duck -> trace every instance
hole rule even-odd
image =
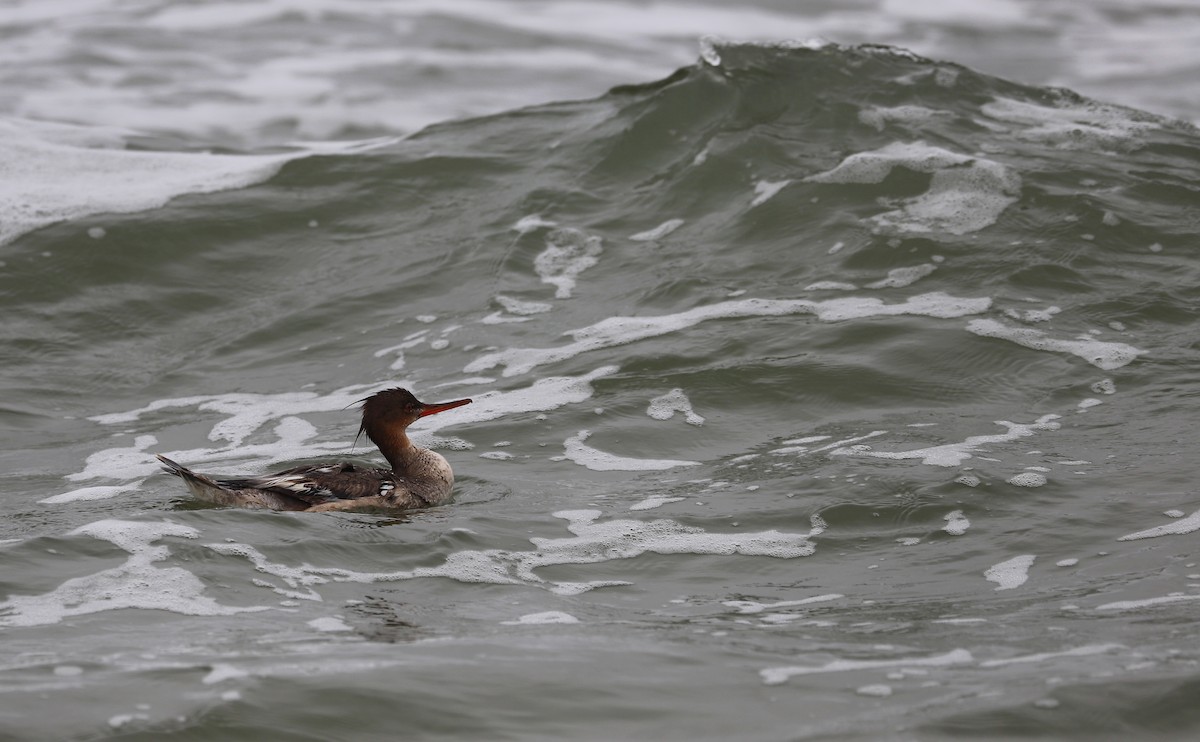
[[[440,454],[412,443],[406,429],[418,419],[469,404],[471,398],[431,404],[420,402],[410,391],[396,387],[378,392],[362,400],[360,429],[357,437],[365,434],[384,456],[391,468],[367,467],[345,462],[301,466],[266,475],[242,478],[217,478],[195,472],[160,454],[156,454],[165,472],[180,477],[195,498],[213,505],[284,511],[324,512],[339,511],[403,511],[442,505],[450,499],[454,476],[449,462]]]

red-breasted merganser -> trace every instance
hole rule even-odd
[[[181,477],[195,497],[213,504],[250,508],[318,512],[345,510],[405,510],[438,505],[448,501],[453,482],[453,473],[447,460],[438,453],[412,444],[406,433],[407,427],[421,417],[445,411],[470,403],[470,398],[433,404],[421,403],[407,390],[395,388],[379,392],[363,400],[360,435],[364,433],[378,448],[391,465],[391,469],[362,467],[347,463],[301,466],[270,475],[246,478],[216,479],[192,471],[161,455],[157,456],[168,473]]]

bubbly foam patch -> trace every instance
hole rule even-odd
[[[851,155],[832,170],[808,176],[806,182],[838,184],[879,184],[897,167],[932,174],[928,191],[920,196],[900,200],[901,208],[874,216],[872,220],[883,229],[898,232],[945,232],[960,235],[981,230],[995,223],[1003,211],[1018,199],[1022,181],[1016,173],[1000,163],[980,157],[959,154],[920,142],[893,142],[880,149]]]
[[[970,526],[970,521],[964,514],[962,510],[953,510],[942,518],[947,522],[942,530],[951,535],[958,536],[965,534]]]
[[[1045,475],[1037,472],[1028,471],[1012,476],[1006,482],[1015,486],[1032,488],[1046,485],[1048,480]]]
[[[757,207],[773,197],[793,181],[789,180],[772,181],[761,180],[755,183],[755,195],[751,202],[751,207]]]
[[[986,660],[979,663],[979,668],[991,668],[1009,666],[1017,664],[1029,664],[1067,657],[1091,656],[1108,653],[1120,649],[1125,649],[1123,645],[1113,643],[1086,645],[1057,652],[1045,652],[998,659]]]
[[[496,295],[495,299],[503,308],[507,312],[511,314],[524,316],[547,312],[553,308],[551,304],[540,302],[524,301],[503,295]]]
[[[564,441],[565,458],[594,471],[656,471],[674,468],[699,465],[698,461],[624,457],[608,453],[587,445],[583,442],[592,434],[587,430],[583,430]]]
[[[727,534],[715,533],[667,519],[644,521],[624,519],[600,521],[600,510],[572,510],[555,512],[553,516],[566,520],[570,538],[531,538],[533,551],[513,551],[494,549],[452,552],[441,565],[391,572],[367,573],[333,567],[293,566],[273,563],[250,545],[221,543],[206,545],[219,553],[244,557],[252,562],[257,572],[273,576],[285,584],[281,587],[264,581],[255,583],[289,597],[297,594],[310,600],[322,599],[311,586],[331,581],[369,583],[397,581],[420,578],[446,578],[465,583],[525,585],[541,587],[558,594],[571,595],[606,586],[625,585],[627,581],[554,582],[545,580],[536,573],[539,568],[558,565],[600,563],[633,558],[647,553],[766,556],[787,559],[808,556],[816,551],[811,537],[823,530],[816,524],[809,533],[787,533],[773,530]]]
[[[787,601],[780,601],[769,603],[764,603],[753,601],[723,601],[723,605],[733,608],[740,614],[758,614],[768,610],[797,607],[833,601],[843,599],[845,595],[833,593],[815,596],[803,599]]]
[[[936,270],[937,266],[931,263],[904,267],[889,270],[886,278],[867,284],[866,287],[874,289],[881,288],[894,288],[905,287],[930,274]]]
[[[307,622],[308,626],[319,632],[348,632],[354,630],[342,618],[334,616],[315,618]]]
[[[913,105],[904,105],[895,107],[865,107],[857,114],[861,123],[874,127],[878,131],[882,131],[888,124],[896,123],[913,128],[923,128],[936,119],[952,119],[955,115],[948,111],[941,111]]]
[[[76,529],[68,535],[84,535],[108,541],[131,554],[124,564],[89,575],[70,579],[48,593],[40,595],[15,595],[0,603],[0,626],[32,626],[54,624],[66,618],[105,611],[131,608],[168,611],[187,615],[212,616],[267,610],[267,607],[243,607],[225,606],[204,595],[205,586],[194,574],[180,567],[158,568],[154,563],[164,561],[170,554],[168,547],[154,543],[165,537],[197,538],[196,529],[168,522],[139,522],[115,520],[102,520]]]
[[[589,235],[579,230],[568,228],[553,229],[547,236],[545,249],[535,258],[534,269],[544,283],[548,283],[556,287],[555,298],[571,298],[579,274],[598,263],[598,257],[603,251],[601,237]]]
[[[1193,594],[1189,595],[1172,595],[1138,600],[1118,601],[1100,605],[1095,609],[1103,611],[1119,611],[1155,607],[1167,604],[1200,600],[1200,595]]]
[[[629,511],[640,511],[644,510],[655,509],[674,502],[678,502],[686,499],[682,497],[652,496],[629,506]]]
[[[804,291],[848,291],[857,290],[858,286],[851,283],[828,280],[815,282],[804,287]]]
[[[1028,578],[1028,571],[1036,559],[1036,555],[1021,555],[992,566],[983,574],[987,580],[998,584],[997,591],[1014,589],[1024,584]]]
[[[572,615],[561,611],[548,611],[545,612],[522,615],[517,620],[500,622],[504,625],[534,625],[557,624],[576,624],[580,623],[579,619]]]
[[[838,659],[821,666],[790,666],[766,668],[760,671],[762,682],[767,685],[778,685],[795,676],[853,671],[858,670],[873,670],[897,667],[947,667],[972,663],[975,659],[967,649],[956,649],[939,655],[871,660],[854,660]]]
[[[1034,435],[1034,432],[1056,430],[1061,426],[1055,421],[1061,416],[1047,413],[1028,425],[1001,420],[993,421],[1007,430],[1003,433],[988,435],[971,436],[960,442],[900,452],[876,451],[864,446],[840,447],[830,451],[830,455],[859,456],[898,460],[919,459],[923,464],[947,467],[959,465],[984,445],[1007,442]]]
[[[1072,354],[1103,370],[1113,370],[1127,365],[1146,352],[1124,343],[1100,341],[1089,335],[1079,335],[1075,340],[1054,339],[1044,331],[1028,328],[1013,328],[993,319],[973,319],[966,324],[968,331],[981,336],[1007,340],[1030,349]]]
[[[821,301],[799,300],[740,299],[700,307],[674,314],[645,317],[609,317],[595,324],[565,333],[573,338],[574,343],[554,348],[516,348],[485,354],[464,367],[465,373],[478,373],[503,364],[505,377],[526,373],[538,366],[570,359],[586,352],[630,343],[679,331],[708,320],[810,314],[823,321],[840,321],[880,316],[914,315],[941,318],[955,318],[987,311],[991,304],[990,298],[957,298],[941,292],[932,292],[910,297],[902,303],[888,304],[874,297],[845,297]]]
[[[540,215],[534,214],[520,218],[511,228],[521,234],[525,234],[541,228],[557,227],[557,222],[543,219]]]
[[[269,179],[287,162],[327,152],[366,149],[367,143],[349,143],[337,148],[327,145],[299,148],[291,152],[267,155],[231,155],[187,152],[158,152],[124,149],[124,141],[130,132],[55,124],[12,118],[0,118],[0,171],[6,175],[0,182],[0,244],[5,244],[26,233],[54,223],[105,213],[129,213],[159,208],[177,196],[243,188]],[[394,142],[373,141],[373,146]]]
[[[1200,509],[1185,518],[1180,518],[1164,525],[1151,528],[1124,535],[1117,539],[1120,541],[1131,541],[1170,535],[1183,535],[1200,530]]]
[[[704,424],[705,418],[695,413],[689,400],[681,388],[675,388],[666,393],[651,400],[647,410],[647,415],[654,419],[661,420],[670,420],[677,412],[682,413],[686,422],[691,425],[700,426]]]
[[[684,224],[684,219],[669,219],[651,230],[644,231],[630,236],[629,240],[642,242],[655,241],[663,238],[676,230]]]
[[[1020,139],[1044,143],[1057,148],[1073,150],[1117,149],[1124,150],[1140,146],[1140,137],[1147,132],[1161,128],[1161,124],[1148,116],[1131,110],[1091,101],[1081,104],[1060,100],[1056,106],[1046,106],[1004,98],[998,98],[991,102],[983,105],[981,111],[991,118],[1009,125]]]
[[[1004,309],[1004,314],[1009,317],[1016,320],[1029,323],[1044,322],[1051,320],[1057,314],[1061,312],[1061,308],[1056,306],[1051,305],[1041,310],[1036,310],[1030,309],[1022,311],[1015,308],[1008,308]]]
[[[217,684],[231,680],[244,678],[249,676],[249,672],[227,663],[214,663],[211,667],[210,672],[200,681],[204,684],[208,685]]]
[[[39,500],[38,502],[44,504],[59,504],[69,502],[106,499],[111,498],[123,493],[135,490],[141,485],[144,480],[138,480],[120,485],[83,487]]]

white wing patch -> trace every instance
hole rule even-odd
[[[331,491],[324,487],[320,487],[312,480],[303,475],[294,474],[285,476],[263,477],[253,480],[254,486],[264,489],[280,489],[310,495],[332,495]],[[318,471],[332,471],[331,466]]]

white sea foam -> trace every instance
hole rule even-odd
[[[723,601],[723,605],[733,608],[740,614],[757,614],[767,610],[796,607],[828,602],[845,598],[843,594],[834,593],[814,596],[798,600],[780,601],[769,603],[764,603],[753,601]]]
[[[1020,555],[992,566],[984,573],[987,580],[998,584],[997,591],[1014,589],[1024,584],[1028,578],[1028,571],[1036,559],[1036,555]]]
[[[642,242],[659,240],[673,232],[684,224],[684,219],[669,219],[653,229],[641,232],[630,236],[629,240]]]
[[[205,546],[218,554],[245,558],[253,564],[257,572],[278,578],[284,582],[287,588],[282,588],[267,580],[257,577],[250,579],[253,584],[271,589],[284,597],[295,600],[306,600],[320,602],[324,598],[311,586],[328,582],[328,578],[307,570],[302,567],[296,568],[272,562],[256,548],[250,545],[235,543],[210,543]]]
[[[216,684],[233,679],[239,679],[250,676],[247,671],[227,663],[214,663],[211,667],[209,673],[202,678],[201,682],[207,685]]]
[[[1056,306],[1050,306],[1041,310],[1035,310],[1031,309],[1022,311],[1012,307],[1004,309],[1004,314],[1009,317],[1016,320],[1029,323],[1033,323],[1049,321],[1057,314],[1061,312],[1061,308]]]
[[[1125,366],[1146,352],[1124,343],[1100,341],[1089,335],[1080,335],[1073,340],[1051,338],[1046,332],[1029,328],[1014,328],[992,319],[973,319],[966,324],[968,331],[981,336],[1008,340],[1029,349],[1068,353],[1074,355],[1103,370],[1113,370]]]
[[[682,330],[707,320],[804,314],[811,314],[823,321],[839,321],[879,316],[914,315],[941,318],[955,318],[986,311],[991,305],[990,298],[957,298],[938,291],[910,297],[902,303],[886,304],[874,297],[843,297],[823,301],[795,300],[739,299],[699,307],[674,314],[643,317],[610,317],[592,325],[563,333],[574,338],[574,343],[554,348],[514,348],[486,354],[469,363],[463,370],[467,373],[476,373],[501,365],[505,366],[504,376],[512,376],[528,372],[537,366],[566,360],[586,352],[625,344]]]
[[[141,485],[144,480],[137,480],[122,485],[96,486],[79,488],[63,493],[45,498],[37,502],[45,504],[58,504],[70,502],[105,499],[111,498],[123,493],[135,490]]]
[[[572,615],[561,611],[548,611],[544,612],[522,615],[517,620],[509,621],[502,621],[502,625],[535,625],[558,624],[576,624],[580,623],[579,619]]]
[[[1061,100],[1056,106],[1043,106],[1028,102],[998,97],[992,102],[983,105],[981,111],[991,118],[1009,125],[1021,139],[1044,143],[1060,149],[1126,149],[1139,147],[1142,134],[1162,127],[1157,121],[1129,110],[1092,101],[1081,104]]]
[[[939,118],[943,120],[953,118],[954,114],[949,111],[941,111],[920,106],[910,105],[904,105],[895,107],[865,107],[859,111],[858,118],[862,123],[874,127],[877,131],[882,131],[888,123],[898,123],[913,128],[922,128],[926,126],[932,121]]]
[[[624,457],[605,452],[583,443],[592,433],[587,430],[583,430],[564,441],[565,458],[594,471],[655,471],[679,467],[700,465],[697,461]]]
[[[846,291],[857,290],[858,286],[851,283],[832,281],[819,281],[808,285],[804,287],[804,291]]]
[[[689,399],[680,388],[675,388],[665,394],[652,399],[647,410],[647,415],[654,419],[661,420],[669,420],[678,412],[683,414],[685,421],[690,425],[701,426],[705,423],[705,418],[695,413]]]
[[[991,668],[1008,666],[1016,664],[1030,664],[1068,657],[1092,656],[1126,648],[1122,645],[1113,643],[1104,644],[1086,645],[1062,651],[1038,653],[983,661],[979,663],[979,668]]]
[[[751,207],[759,206],[776,195],[785,187],[791,183],[791,180],[771,181],[761,180],[755,183],[755,196],[751,202]]]
[[[108,725],[113,729],[120,729],[138,722],[148,722],[150,718],[148,714],[142,713],[130,713],[126,714],[120,714],[114,715],[108,719]]]
[[[389,368],[393,371],[398,371],[404,369],[406,362],[404,351],[420,345],[426,342],[427,338],[425,337],[426,331],[422,330],[414,334],[404,341],[398,344],[375,351],[373,355],[378,358],[391,354],[395,356]]]
[[[489,451],[479,454],[480,458],[503,461],[515,458],[513,453],[502,451]]]
[[[131,608],[168,611],[187,615],[212,616],[267,610],[265,606],[225,606],[204,595],[205,585],[191,572],[180,567],[157,567],[154,563],[164,561],[170,554],[167,546],[154,543],[166,537],[197,538],[196,529],[169,522],[139,522],[115,520],[103,520],[77,528],[68,535],[83,535],[108,541],[131,554],[123,564],[88,575],[69,579],[48,593],[36,595],[12,595],[0,604],[0,626],[32,626],[54,624],[70,617],[112,610]]]
[[[496,295],[495,299],[503,308],[507,312],[511,314],[524,316],[547,312],[552,309],[552,305],[547,303],[539,302],[525,301],[502,295]]]
[[[611,375],[618,370],[617,366],[607,365],[577,376],[553,376],[540,378],[527,387],[504,392],[492,391],[472,395],[473,403],[454,410],[461,415],[453,419],[445,419],[426,429],[435,430],[445,426],[489,421],[517,414],[533,412],[547,412],[568,405],[581,403],[591,398],[594,393],[592,382],[599,378]],[[445,415],[426,417],[421,420],[437,421]]]
[[[905,287],[930,274],[936,270],[937,266],[931,263],[927,263],[914,266],[903,267],[889,270],[886,278],[867,284],[865,288],[892,288]]]
[[[960,442],[900,452],[878,451],[863,447],[842,447],[830,451],[830,455],[860,456],[899,460],[918,459],[924,464],[947,467],[958,466],[986,444],[1009,442],[1024,437],[1032,436],[1035,432],[1057,430],[1061,425],[1055,421],[1061,416],[1050,414],[1042,416],[1032,423],[1023,424],[1000,420],[993,421],[1007,430],[1001,434],[971,436]]]
[[[342,618],[335,616],[327,616],[310,620],[306,624],[318,632],[344,632],[353,631],[353,628],[345,622]]]
[[[947,522],[942,530],[951,535],[958,536],[965,534],[970,526],[970,521],[964,514],[962,510],[953,510],[942,518]]]
[[[1000,163],[980,157],[960,154],[919,142],[893,142],[877,150],[857,153],[849,156],[833,169],[806,177],[807,182],[838,184],[863,183],[881,183],[897,167],[932,174],[929,190],[922,195],[901,201],[901,208],[877,215],[871,219],[883,229],[899,232],[947,232],[958,235],[978,231],[995,223],[1003,211],[1018,199],[1022,181],[1016,173]]]
[[[1200,594],[1178,594],[1166,596],[1137,600],[1118,601],[1097,606],[1095,610],[1110,611],[1132,610],[1142,608],[1148,608],[1175,603],[1200,600]]]
[[[287,586],[283,588],[263,581],[255,582],[284,596],[298,594],[312,600],[322,599],[311,587],[331,581],[372,583],[424,578],[446,578],[466,583],[525,585],[543,587],[558,594],[578,594],[598,587],[631,584],[621,580],[602,580],[586,582],[550,582],[537,575],[538,568],[570,564],[593,564],[637,557],[645,553],[767,556],[786,559],[809,556],[816,550],[811,538],[823,529],[816,524],[809,533],[786,533],[775,530],[757,532],[715,533],[667,519],[647,521],[620,519],[601,521],[599,510],[568,510],[552,514],[566,521],[571,538],[531,538],[534,549],[528,552],[492,549],[451,553],[441,565],[392,572],[368,573],[333,567],[316,567],[306,563],[295,567],[271,562],[254,547],[243,544],[217,543],[206,546],[220,553],[245,557],[251,561],[256,571],[277,577]]]
[[[570,298],[575,287],[578,275],[598,263],[598,257],[603,251],[601,238],[572,228],[559,228],[549,233],[546,238],[546,248],[534,259],[534,269],[543,282],[555,285],[555,298]]]
[[[1037,472],[1027,471],[1013,476],[1006,480],[1008,484],[1016,486],[1033,488],[1042,486],[1046,484],[1048,480],[1044,475]]]
[[[0,168],[6,175],[0,182],[0,246],[20,235],[54,223],[102,213],[129,213],[159,208],[177,196],[242,188],[271,178],[286,162],[315,155],[330,148],[310,146],[284,153],[267,155],[227,155],[187,152],[159,152],[124,149],[123,141],[130,132],[55,124],[0,117]],[[341,150],[347,152],[364,149],[364,143],[346,143]]]
[[[558,226],[556,222],[543,219],[540,215],[534,214],[520,218],[513,226],[512,229],[522,234],[534,231],[540,228],[545,228]]]
[[[1118,541],[1131,541],[1170,535],[1183,535],[1200,530],[1200,509],[1185,518],[1180,518],[1169,523],[1159,526],[1121,536]]]
[[[973,663],[975,657],[966,649],[955,649],[940,655],[872,660],[834,660],[822,666],[790,666],[766,668],[760,671],[762,682],[767,685],[776,685],[784,683],[793,676],[853,671],[858,670],[872,670],[899,667],[948,667]]]
[[[639,511],[659,508],[664,505],[684,500],[686,498],[680,497],[656,496],[651,496],[628,507],[629,511]]]

